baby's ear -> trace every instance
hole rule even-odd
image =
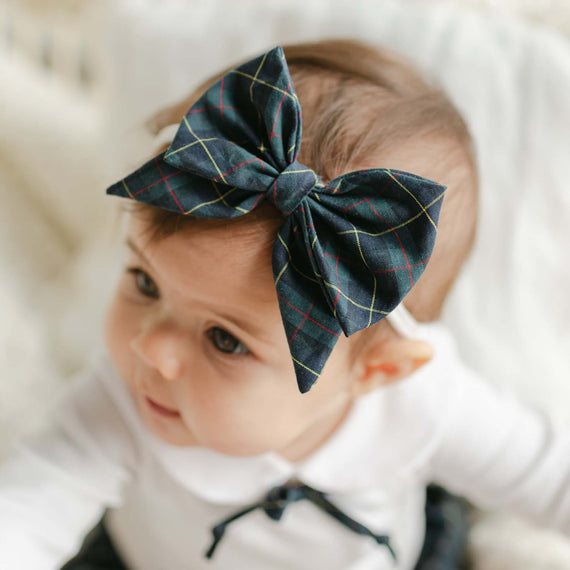
[[[419,340],[398,337],[375,344],[361,355],[355,369],[356,376],[352,385],[353,392],[355,396],[364,394],[379,386],[394,382],[407,376],[431,360],[433,356],[433,348],[429,343]]]

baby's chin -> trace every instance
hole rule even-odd
[[[228,456],[239,457],[251,457],[261,455],[271,451],[270,447],[266,445],[257,445],[250,443],[242,443],[234,441],[199,441],[192,437],[192,446],[205,448],[217,453]],[[188,446],[188,443],[182,443],[181,446]],[[190,441],[190,439],[184,441]]]
[[[247,446],[239,446],[228,444],[207,445],[201,444],[195,440],[192,436],[176,435],[164,437],[165,436],[153,432],[155,436],[163,442],[176,447],[199,448],[204,448],[219,454],[234,457],[253,457],[265,454],[271,450],[266,448]]]
[[[194,448],[198,447],[207,449],[223,455],[238,457],[250,457],[260,455],[271,451],[271,448],[266,445],[255,445],[250,442],[246,444],[234,441],[205,441],[196,437],[192,431],[186,425],[181,418],[170,418],[165,421],[160,418],[155,418],[146,411],[142,411],[141,415],[147,429],[151,432],[154,437],[162,442],[172,446]]]

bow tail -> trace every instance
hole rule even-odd
[[[310,247],[306,242],[303,229],[298,217],[294,215],[289,217],[277,235],[273,251],[273,270],[280,309],[299,388],[302,394],[309,391],[313,384],[318,380],[328,358],[343,331],[338,322],[332,314],[326,298],[323,293],[319,275],[315,273],[310,258],[312,254]]]

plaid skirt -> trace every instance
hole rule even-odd
[[[426,509],[426,537],[420,557],[414,570],[470,570],[466,549],[467,541],[469,508],[466,501],[449,493],[439,486],[431,485],[427,488]],[[101,519],[86,537],[78,554],[66,563],[60,570],[129,570],[117,553]]]

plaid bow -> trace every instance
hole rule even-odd
[[[107,193],[129,198],[184,215],[209,218],[229,218],[246,214],[255,208],[263,198],[272,202],[285,217],[275,241],[272,256],[273,271],[278,300],[300,391],[307,392],[318,378],[341,333],[350,335],[379,321],[398,305],[421,276],[434,246],[440,209],[445,187],[414,174],[382,168],[350,172],[326,183],[311,169],[296,160],[301,144],[301,107],[294,91],[283,50],[276,48],[228,72],[203,94],[185,115],[169,148],[126,177],[107,189]]]

